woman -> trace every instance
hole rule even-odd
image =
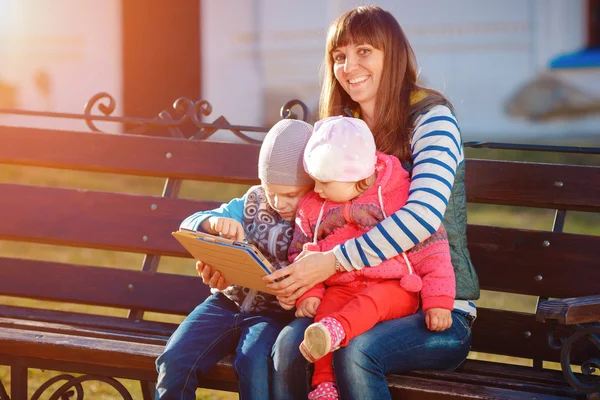
[[[376,6],[361,6],[347,12],[334,21],[328,32],[325,61],[325,78],[321,93],[320,118],[343,114],[346,109],[365,121],[374,134],[378,150],[397,156],[411,172],[411,184],[407,205],[359,238],[351,240],[329,252],[309,254],[295,263],[266,277],[281,303],[291,305],[307,290],[335,274],[367,268],[418,246],[438,229],[443,221],[448,233],[457,286],[456,297],[451,327],[442,332],[427,330],[438,316],[420,311],[413,315],[380,323],[334,354],[334,366],[341,398],[374,399],[391,398],[385,379],[386,374],[422,369],[452,370],[467,357],[471,341],[470,327],[475,315],[475,306],[468,301],[479,298],[479,286],[466,245],[466,202],[464,188],[464,160],[460,132],[450,104],[440,93],[418,86],[414,53],[396,19],[389,13]],[[279,398],[306,398],[308,391],[305,373],[306,364],[298,349],[305,329],[313,320],[307,318],[299,318],[283,329],[273,349],[273,359],[275,371],[274,391]]]

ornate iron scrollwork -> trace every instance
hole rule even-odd
[[[40,386],[33,395],[31,400],[38,400],[46,391],[50,387],[56,383],[62,381],[66,381],[50,396],[49,400],[65,400],[70,399],[73,395],[77,395],[73,400],[83,400],[85,395],[82,383],[89,381],[97,381],[105,383],[112,387],[121,395],[124,400],[134,400],[123,384],[114,378],[94,375],[83,375],[79,377],[75,377],[67,374],[61,374],[50,379]]]
[[[91,97],[85,105],[83,114],[32,111],[28,110],[6,109],[0,109],[0,114],[7,114],[31,116],[83,120],[92,132],[104,132],[96,125],[97,121],[125,124],[127,133],[134,134],[147,134],[155,128],[162,128],[168,130],[168,135],[176,137],[186,137],[197,140],[207,139],[219,130],[229,131],[246,143],[255,144],[260,144],[261,140],[256,139],[243,132],[254,132],[265,133],[269,129],[264,127],[232,125],[222,116],[218,117],[213,123],[203,122],[203,118],[209,116],[212,112],[212,105],[206,100],[194,101],[184,97],[179,98],[173,102],[172,109],[166,109],[160,112],[156,118],[117,117],[112,115],[116,107],[116,101],[113,96],[105,92],[100,92]],[[302,101],[295,99],[284,104],[280,111],[281,118],[289,118],[298,119],[298,115],[292,111],[292,107],[299,107],[302,111],[302,120],[306,121],[309,116],[309,109]],[[186,135],[183,131],[185,125],[191,126],[194,132]],[[100,114],[93,114],[94,110],[98,110]]]
[[[600,392],[600,376],[594,375],[595,371],[600,370],[600,358],[595,358],[590,354],[589,358],[581,363],[581,374],[575,375],[572,368],[571,361],[571,355],[575,346],[584,344],[587,341],[596,347],[600,353],[600,325],[584,324],[586,325],[572,325],[568,326],[574,331],[568,338],[556,338],[554,335],[557,324],[553,323],[548,331],[548,343],[551,348],[561,350],[561,368],[564,376],[567,381],[573,388],[582,393],[591,394]]]
[[[293,99],[284,104],[280,110],[280,114],[281,118],[286,119],[290,118],[291,119],[298,119],[298,117],[294,112],[293,114],[292,108],[297,105],[301,107],[303,114],[301,120],[308,122],[309,112],[308,107],[301,100]]]
[[[87,125],[91,130],[97,132],[101,132],[95,125],[93,121],[95,119],[92,114],[92,111],[95,105],[102,100],[107,99],[109,101],[108,105],[101,103],[98,104],[98,109],[106,116],[110,116],[116,107],[116,101],[109,93],[101,92],[94,95],[85,105],[84,111],[84,115],[89,117],[85,119]]]

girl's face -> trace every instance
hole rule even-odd
[[[285,221],[292,222],[295,220],[297,205],[302,196],[312,189],[312,186],[296,186],[271,184],[261,181],[261,185],[265,191],[269,205],[277,212],[278,212]]]
[[[375,106],[377,94],[381,80],[383,70],[384,58],[383,50],[379,50],[368,44],[361,44],[357,45],[353,43],[334,49],[332,53],[334,74],[338,82],[354,101],[358,103],[363,111],[373,112]]]
[[[314,190],[321,198],[338,203],[344,203],[356,197],[361,194],[356,187],[356,182],[340,182],[336,181],[326,182],[321,182],[313,178],[315,182]]]

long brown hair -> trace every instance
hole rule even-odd
[[[388,12],[377,6],[359,6],[343,14],[331,24],[328,31],[324,64],[325,69],[320,101],[319,114],[321,119],[331,116],[342,115],[346,107],[358,112],[360,106],[352,100],[334,76],[334,62],[332,54],[336,48],[350,44],[368,44],[384,52],[384,62],[382,75],[378,90],[375,108],[374,124],[370,127],[373,132],[378,151],[393,155],[403,161],[411,159],[410,138],[415,118],[424,110],[438,104],[448,105],[452,109],[450,102],[437,91],[419,86],[417,82],[417,67],[414,52],[397,20]],[[410,96],[422,90],[426,96],[415,104],[411,105]]]

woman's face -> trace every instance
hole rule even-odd
[[[382,50],[379,50],[368,44],[350,44],[334,49],[332,53],[334,74],[337,80],[354,101],[358,103],[363,111],[373,112],[376,101],[376,97],[381,80],[384,60],[384,54]]]

